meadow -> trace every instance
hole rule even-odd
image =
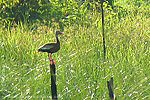
[[[80,22],[74,22],[73,24],[69,24],[65,26],[63,31],[64,35],[59,36],[61,47],[60,51],[52,55],[56,62],[56,78],[58,97],[59,100],[109,100],[107,85],[107,81],[112,77],[114,78],[114,92],[118,100],[150,100],[150,31],[150,8],[148,0],[147,3],[143,2],[139,7],[131,5],[125,4],[129,11],[123,16],[118,15],[120,14],[109,10],[105,9],[105,27],[106,49],[106,58],[104,62],[103,57],[103,46],[101,24],[101,13],[96,12],[88,13],[87,20],[81,18]],[[42,45],[49,42],[55,42],[55,31],[61,29],[57,26],[57,22],[52,24],[56,27],[50,27],[46,25],[40,23],[36,23],[29,25],[23,24],[21,23],[16,26],[5,28],[1,25],[0,30],[0,77],[0,99],[9,100],[37,100],[41,99],[46,100],[51,98],[50,73],[49,64],[50,64],[47,53],[38,53],[38,48]],[[78,23],[85,21],[89,25],[84,25]],[[122,2],[119,2],[121,6]]]

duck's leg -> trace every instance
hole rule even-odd
[[[52,54],[50,54],[50,58],[52,61]]]
[[[49,52],[48,54],[48,59],[49,57]]]
[[[52,61],[51,54],[48,53],[48,58],[51,64],[52,64]]]
[[[50,61],[51,59],[51,57],[49,53],[48,52],[48,57]]]

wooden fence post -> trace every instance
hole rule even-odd
[[[107,85],[109,93],[109,96],[111,100],[117,100],[117,99],[114,94],[113,89],[113,77],[111,77],[110,81],[107,81]]]
[[[57,92],[56,79],[56,73],[55,75],[56,70],[54,60],[51,61],[54,63],[50,64],[50,68],[51,80],[51,88],[52,100],[57,100]]]

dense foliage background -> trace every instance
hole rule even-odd
[[[71,100],[108,100],[109,98],[107,86],[107,82],[112,76],[114,79],[114,92],[118,100],[148,100],[150,96],[150,56],[150,0],[125,0],[113,1],[109,0],[104,2],[106,48],[106,61],[103,63],[103,53],[101,25],[101,15],[100,0],[86,0],[88,1],[80,0],[0,0],[0,69],[0,99],[47,99],[51,98],[50,82],[49,63],[47,57],[47,53],[38,53],[37,51],[39,47],[45,43],[55,41],[55,31],[60,30],[64,32],[64,36],[60,36],[61,48],[59,52],[52,55],[56,62],[58,98],[64,100],[64,99]]]
[[[2,21],[0,22],[3,23],[8,24],[9,22],[13,22],[17,23],[21,21],[21,22],[26,23],[41,22],[47,25],[53,26],[52,23],[54,22],[58,23],[60,28],[62,29],[65,27],[63,26],[68,26],[68,24],[73,24],[71,23],[78,22],[78,23],[83,19],[84,19],[88,20],[87,16],[89,13],[93,13],[95,10],[100,12],[100,5],[99,1],[95,2],[97,1],[92,0],[89,2],[87,2],[83,0],[72,1],[68,0],[46,0],[42,1],[38,0],[7,0],[9,1],[5,1],[1,2],[1,14],[0,16]],[[110,2],[112,6],[112,1],[110,0],[109,2]],[[81,23],[79,24],[85,24],[85,22]],[[106,2],[108,2],[107,0]]]

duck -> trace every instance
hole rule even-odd
[[[54,60],[52,58],[52,54],[58,52],[60,49],[60,42],[58,38],[58,35],[63,34],[62,32],[58,31],[56,31],[56,42],[54,43],[49,43],[45,44],[38,49],[38,52],[47,52],[48,53],[48,57],[52,65],[53,63],[56,64]]]

